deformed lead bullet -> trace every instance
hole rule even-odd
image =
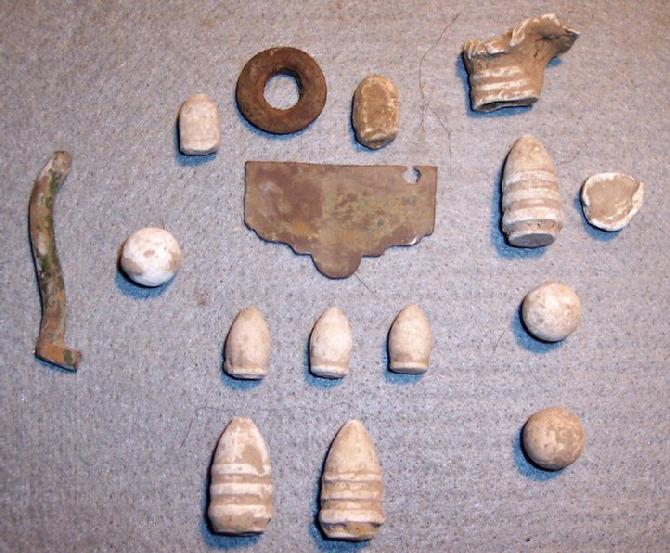
[[[359,420],[349,420],[338,432],[332,444],[324,465],[321,488],[319,522],[321,527],[328,538],[352,541],[360,541],[372,539],[378,532],[385,519],[383,504],[384,496],[384,487],[382,470],[375,451],[374,444],[364,425]]]
[[[234,417],[220,437],[210,472],[211,476],[209,495],[208,517],[215,532],[236,535],[256,534],[264,531],[273,515],[273,489],[270,459],[266,445],[257,427],[250,418]]]

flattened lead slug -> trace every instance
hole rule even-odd
[[[34,352],[37,357],[71,371],[76,371],[81,357],[80,351],[65,346],[65,333],[66,301],[63,274],[56,248],[53,218],[53,207],[56,194],[62,185],[70,170],[72,158],[70,153],[63,151],[56,151],[41,171],[33,186],[29,207],[29,222],[32,250],[37,270],[42,308],[42,316],[38,340]]]

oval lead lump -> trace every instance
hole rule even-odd
[[[205,94],[196,94],[182,104],[179,111],[179,129],[180,149],[183,154],[190,155],[206,155],[216,152],[220,145],[220,136],[218,106]]]
[[[326,378],[341,378],[348,373],[352,349],[352,331],[348,320],[344,312],[338,308],[332,307],[320,316],[313,329],[309,340],[310,364],[310,370],[314,375]]]
[[[613,232],[620,230],[626,226],[642,206],[644,198],[644,184],[630,176],[618,173],[600,173],[592,176],[585,181],[581,190],[581,201],[584,214],[590,224],[602,230]]]
[[[429,366],[429,361],[432,348],[433,336],[428,318],[424,311],[416,304],[412,304],[400,311],[391,328],[388,340],[388,346],[390,362],[389,369],[395,373],[416,374],[422,374],[426,372]]]
[[[240,535],[256,534],[264,531],[273,515],[273,488],[270,459],[266,444],[254,422],[250,418],[234,417],[220,437],[210,472],[209,501],[207,513],[213,530],[217,533]]]
[[[380,75],[371,75],[361,81],[354,94],[352,110],[352,122],[358,142],[370,149],[380,149],[395,139],[399,131],[400,116],[399,107],[399,95],[397,87],[388,77]]]
[[[230,376],[240,379],[249,379],[256,380],[267,376],[271,353],[271,336],[269,328],[261,312],[254,307],[249,307],[240,311],[233,321],[225,343],[224,362],[224,369]]]
[[[384,487],[382,470],[375,451],[374,444],[364,425],[359,420],[349,420],[338,432],[331,446],[324,465],[321,487],[319,521],[321,527],[327,538],[351,541],[360,541],[369,540],[376,536],[385,519],[383,504],[384,498]]]

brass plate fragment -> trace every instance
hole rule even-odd
[[[414,166],[419,175],[415,183],[405,179],[407,166],[364,166],[322,165],[288,162],[269,162],[247,161],[246,166],[245,222],[261,239],[289,244],[297,254],[311,254],[317,268],[325,275],[332,278],[345,278],[353,274],[360,264],[362,256],[379,256],[390,246],[415,244],[434,230],[437,168],[433,166]]]

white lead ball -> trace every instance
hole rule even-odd
[[[529,292],[523,301],[522,308],[522,317],[527,330],[538,339],[549,342],[555,342],[563,340],[575,331],[579,325],[581,318],[581,303],[580,299],[573,289],[561,282],[546,282]]]
[[[180,246],[172,234],[162,228],[148,227],[137,231],[130,236],[124,244],[120,260],[120,264],[122,269],[132,281],[141,285],[152,287],[160,286],[172,279],[181,266],[182,259]]]

